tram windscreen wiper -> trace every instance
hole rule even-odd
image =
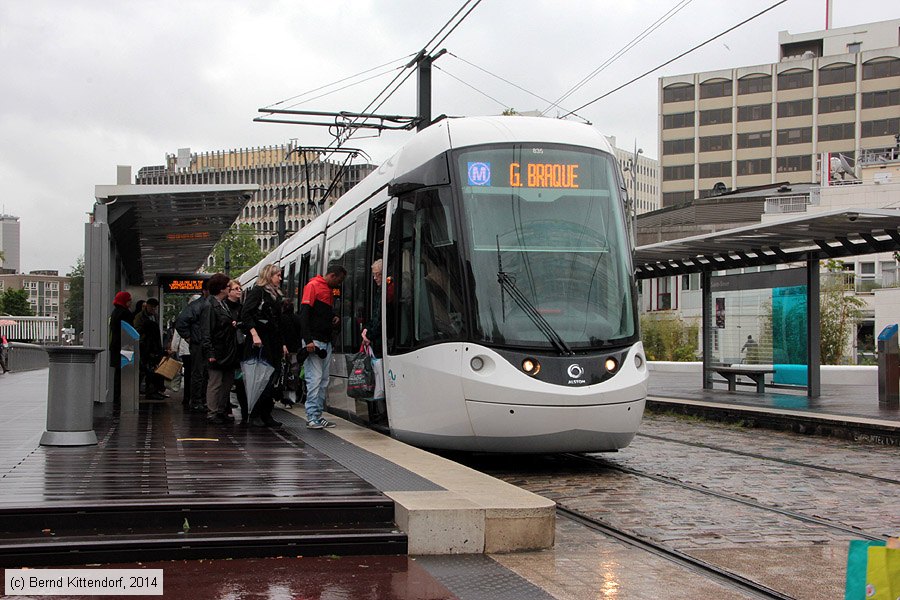
[[[574,353],[559,334],[537,309],[533,304],[519,289],[511,275],[505,272],[502,267],[502,261],[498,236],[497,241],[498,265],[499,269],[497,274],[499,283],[501,287],[501,294],[508,292],[510,296],[523,311],[532,321],[538,330],[542,333],[561,355],[573,355]],[[500,302],[506,302],[502,298]]]

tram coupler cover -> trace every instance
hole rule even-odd
[[[102,349],[76,346],[45,347],[49,357],[49,372],[47,414],[47,427],[39,443],[44,446],[74,446],[97,445],[97,438],[93,428],[93,392],[92,388],[94,363]]]

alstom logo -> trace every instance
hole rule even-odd
[[[491,168],[490,163],[482,162],[469,162],[467,167],[468,179],[468,184],[471,186],[491,186]]]
[[[568,366],[567,373],[569,377],[568,383],[569,385],[576,384],[582,384],[587,382],[582,377],[585,372],[584,368],[575,363]]]

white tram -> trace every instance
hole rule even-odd
[[[282,265],[287,295],[296,299],[308,279],[336,261],[349,271],[335,306],[343,323],[335,338],[328,402],[329,411],[366,422],[376,411],[371,403],[346,396],[346,355],[357,352],[374,291],[369,267],[376,258],[384,258],[385,285],[381,286],[387,425],[393,437],[419,446],[470,451],[534,453],[613,450],[629,445],[639,425],[646,401],[648,372],[639,334],[635,284],[624,204],[624,184],[607,140],[592,127],[554,119],[517,117],[447,118],[418,133],[390,159],[264,260]],[[254,283],[258,265],[242,276],[244,287]]]

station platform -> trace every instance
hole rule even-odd
[[[4,374],[0,399],[0,561],[6,566],[62,564],[130,559],[249,557],[288,555],[408,554],[421,555],[477,554],[547,548],[554,542],[555,503],[453,462],[334,417],[337,428],[309,431],[299,409],[275,411],[284,426],[279,429],[207,424],[205,416],[184,412],[179,394],[160,401],[141,400],[139,414],[121,415],[102,405],[95,405],[96,446],[46,447],[38,445],[46,423],[47,370]]]
[[[824,435],[857,441],[900,446],[900,409],[888,407],[879,403],[877,386],[862,384],[822,384],[820,398],[808,398],[805,389],[789,390],[769,387],[765,393],[741,390],[728,391],[722,381],[711,390],[703,390],[699,372],[655,371],[652,364],[648,400],[648,410],[669,411],[700,416],[712,419],[804,433]]]

